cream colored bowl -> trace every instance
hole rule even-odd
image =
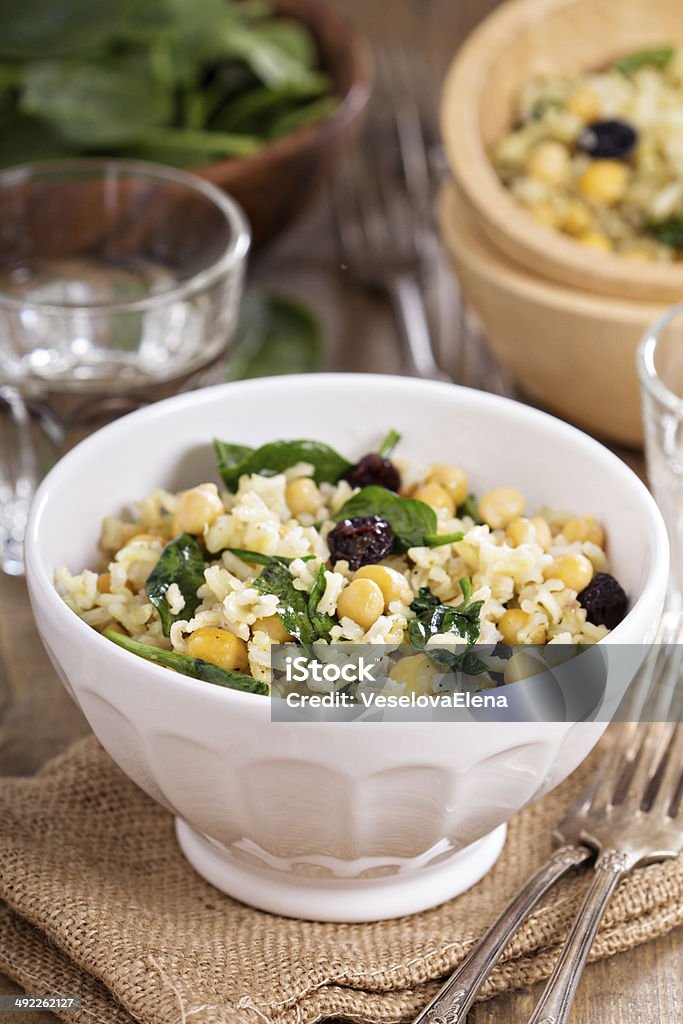
[[[642,422],[636,366],[636,348],[648,326],[664,312],[665,305],[593,295],[545,280],[499,252],[478,228],[477,220],[452,182],[443,187],[439,202],[439,225],[466,300],[478,316],[498,360],[527,395],[549,409],[592,433],[629,446],[642,445]]]
[[[654,264],[593,251],[564,235],[536,222],[500,182],[486,151],[509,130],[519,89],[528,79],[551,74],[574,73],[601,68],[623,54],[651,45],[668,43],[683,44],[683,15],[680,0],[514,0],[503,4],[480,25],[462,47],[451,66],[443,90],[441,110],[442,131],[451,169],[478,224],[490,243],[530,271],[588,292],[670,304],[683,298],[683,264]]]

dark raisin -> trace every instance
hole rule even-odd
[[[351,570],[356,570],[362,566],[379,562],[391,553],[394,542],[394,533],[389,523],[377,515],[365,517],[355,517],[341,520],[328,535],[327,539],[332,563],[346,559]]]
[[[600,120],[587,124],[581,132],[577,140],[579,149],[592,158],[603,158],[624,159],[633,151],[638,139],[637,131],[629,124],[623,121],[616,119],[612,120]]]
[[[401,484],[401,478],[399,472],[391,460],[383,457],[379,454],[373,452],[364,456],[344,474],[344,478],[353,486],[361,488],[367,486],[375,485],[383,487],[391,491],[398,492]]]
[[[578,596],[578,600],[587,612],[587,620],[594,625],[603,625],[610,629],[614,628],[622,621],[626,614],[628,603],[627,596],[622,587],[612,575],[607,573],[597,573],[589,584]]]

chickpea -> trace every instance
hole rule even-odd
[[[439,484],[450,494],[456,508],[464,502],[468,494],[468,479],[466,473],[459,467],[442,464],[434,464],[430,469],[427,482]]]
[[[570,156],[567,147],[560,142],[552,140],[543,140],[534,147],[529,156],[527,164],[527,170],[531,177],[550,185],[562,185],[568,180],[571,166]]]
[[[601,232],[594,230],[589,230],[578,235],[577,240],[583,245],[589,248],[604,252],[612,252],[613,248],[612,244],[608,237]]]
[[[419,500],[429,505],[436,510],[441,509],[445,509],[451,517],[455,512],[455,503],[449,492],[439,483],[433,482],[429,482],[418,488],[413,495],[414,499]]]
[[[553,564],[544,571],[544,577],[559,579],[569,588],[579,593],[592,581],[594,571],[592,564],[588,558],[581,554],[566,554],[558,557]]]
[[[545,552],[549,549],[552,543],[552,535],[550,527],[547,521],[541,517],[532,517],[530,522],[534,529],[535,533],[535,541]]]
[[[182,493],[173,520],[174,535],[184,532],[197,535],[202,534],[205,527],[213,524],[221,513],[225,512],[215,484],[203,484]]]
[[[535,644],[542,644],[546,638],[546,629],[540,624],[530,629],[531,616],[521,609],[508,609],[498,623],[498,628],[502,635],[504,643],[512,645],[520,643]],[[521,637],[523,630],[525,635]]]
[[[499,487],[484,494],[480,499],[478,509],[480,517],[493,529],[505,528],[513,519],[523,516],[525,507],[525,499],[521,492],[513,487]]]
[[[592,220],[590,212],[585,205],[576,200],[571,200],[567,206],[564,215],[562,226],[565,231],[572,235],[580,235],[587,232],[591,228]]]
[[[366,631],[370,628],[383,612],[384,608],[384,597],[381,589],[372,579],[355,579],[341,592],[337,604],[337,612],[340,618],[347,617],[353,620]]]
[[[286,485],[285,496],[287,504],[293,516],[304,514],[314,515],[321,506],[321,497],[318,488],[313,480],[307,477],[300,477],[292,480]]]
[[[563,527],[562,532],[567,541],[571,543],[576,542],[589,542],[594,544],[601,548],[604,548],[605,542],[605,533],[600,523],[591,515],[572,518],[567,521]]]
[[[507,685],[539,674],[543,672],[547,671],[547,665],[538,657],[526,651],[520,651],[512,656],[506,663],[504,670],[504,681]]]
[[[361,567],[354,575],[354,580],[365,579],[372,580],[381,590],[384,600],[384,610],[388,610],[390,604],[398,600],[406,604],[410,604],[412,597],[412,591],[406,579],[397,570],[384,566],[375,564]]]
[[[428,695],[434,691],[433,683],[437,673],[434,667],[425,654],[418,654],[403,658],[393,666],[389,673],[389,677],[404,685],[404,695],[409,695],[413,693],[417,696]]]
[[[547,521],[540,517],[529,519],[522,517],[517,517],[507,524],[506,533],[510,544],[515,547],[526,543],[536,543],[544,550],[548,549],[552,542],[552,535]]]
[[[286,629],[279,615],[275,615],[257,619],[251,627],[252,632],[261,631],[267,634],[274,643],[281,644],[289,642],[292,638]]]
[[[245,642],[227,629],[206,626],[198,629],[191,634],[187,641],[187,653],[190,657],[209,662],[224,669],[245,672],[248,668],[247,646]]]
[[[589,122],[597,119],[601,113],[600,100],[598,96],[593,90],[586,86],[580,86],[569,95],[566,102],[566,108],[585,122]]]
[[[98,575],[97,584],[97,589],[98,593],[111,593],[111,573],[107,572]]]
[[[613,205],[621,200],[624,196],[628,187],[629,173],[628,167],[620,161],[608,159],[598,159],[592,161],[579,179],[578,186],[582,194],[593,201],[607,205]]]

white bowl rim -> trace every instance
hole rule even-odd
[[[225,383],[171,397],[130,413],[105,426],[78,444],[53,467],[41,483],[32,502],[26,533],[26,571],[32,590],[32,600],[45,601],[64,630],[71,631],[86,644],[98,646],[104,656],[118,663],[123,673],[132,668],[134,659],[138,671],[152,683],[163,683],[168,693],[175,689],[188,692],[188,686],[216,703],[231,702],[237,707],[263,719],[270,716],[270,701],[253,694],[212,685],[153,664],[113,643],[89,626],[66,605],[51,580],[55,566],[47,566],[42,558],[40,537],[43,519],[52,488],[58,484],[63,467],[87,459],[103,437],[108,439],[126,436],[131,425],[165,416],[170,409],[179,412],[208,403],[229,392],[254,392],[264,399],[264,392],[280,391],[290,386],[305,384],[325,388],[352,387],[356,392],[365,390],[371,393],[379,386],[400,393],[405,400],[418,389],[425,393],[452,394],[454,400],[475,396],[483,411],[505,409],[514,416],[537,422],[547,438],[550,431],[582,446],[584,451],[606,460],[611,472],[622,479],[631,489],[650,525],[654,544],[654,553],[642,590],[626,617],[603,642],[618,643],[626,622],[646,595],[667,579],[669,570],[669,543],[665,525],[653,496],[632,470],[616,455],[588,434],[548,413],[508,398],[449,383],[388,375],[361,373],[323,373],[275,376]]]

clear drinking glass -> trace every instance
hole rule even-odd
[[[668,529],[671,548],[671,568],[668,609],[672,621],[680,622],[683,609],[683,302],[671,309],[652,325],[641,342],[638,353],[638,369],[641,385],[647,464],[650,483]]]
[[[178,391],[221,379],[237,317],[250,235],[245,217],[236,203],[216,187],[188,173],[146,162],[103,160],[69,160],[27,165],[0,172],[0,443],[0,565],[6,572],[21,573],[24,524],[35,484],[49,460],[96,427],[125,412]]]

